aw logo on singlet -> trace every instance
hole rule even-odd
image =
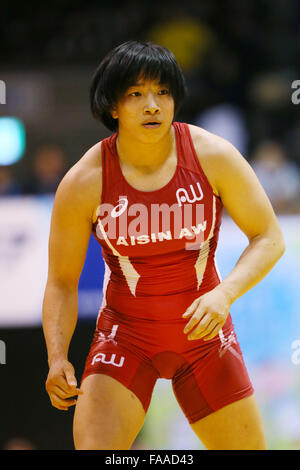
[[[126,196],[123,196],[119,197],[119,204],[116,205],[111,212],[111,217],[115,218],[120,216],[120,215],[124,213],[127,208],[128,204],[128,200]]]
[[[203,192],[202,190],[199,182],[196,183],[196,185],[199,193],[198,197],[192,184],[190,187],[193,198],[191,199],[186,189],[184,188],[178,188],[176,192],[176,196],[178,203],[179,207],[181,207],[182,203],[186,202],[192,203],[196,201],[196,200],[199,201],[203,199]],[[183,195],[179,194],[183,193]]]

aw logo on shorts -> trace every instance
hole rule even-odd
[[[98,353],[93,357],[92,364],[93,365],[97,362],[101,362],[105,364],[110,364],[116,367],[122,367],[124,363],[125,359],[122,355],[120,358],[119,363],[115,362],[116,356],[116,354],[115,353],[111,354],[110,358],[106,357],[108,355],[104,353]]]
[[[193,198],[191,199],[186,189],[184,188],[178,188],[176,192],[176,196],[178,203],[179,207],[181,207],[182,203],[186,202],[192,203],[196,201],[196,200],[199,201],[203,199],[203,192],[202,190],[199,182],[196,183],[199,195],[196,195],[195,189],[194,189],[193,185],[190,185],[190,187]],[[179,194],[183,193],[183,195]]]
[[[111,212],[111,217],[115,218],[120,216],[127,208],[128,204],[128,200],[126,196],[120,196],[119,199],[119,204],[116,205]]]

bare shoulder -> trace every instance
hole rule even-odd
[[[204,129],[194,125],[189,124],[189,128],[194,144],[199,152],[204,153],[210,155],[215,155],[220,154],[227,151],[232,145],[227,140],[220,137]]]
[[[219,196],[219,183],[218,178],[226,176],[226,172],[233,166],[240,165],[241,161],[246,161],[233,145],[228,141],[197,126],[189,124],[189,128],[195,149],[201,165],[215,193]]]
[[[195,126],[190,126],[196,151],[204,171],[212,185],[221,199],[224,206],[231,217],[245,234],[249,239],[267,230],[271,227],[277,224],[274,212],[270,202],[263,188],[251,166],[235,147],[229,142],[223,139]]]
[[[58,187],[55,198],[59,200],[61,204],[65,204],[70,207],[70,205],[76,207],[76,210],[85,215],[90,219],[93,220],[94,214],[101,201],[102,185],[101,141],[92,147],[81,157],[79,161],[70,168],[61,181]]]

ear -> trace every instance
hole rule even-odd
[[[112,107],[111,114],[114,119],[118,119],[118,114],[116,106],[115,105]]]

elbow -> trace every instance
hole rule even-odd
[[[272,244],[274,251],[274,253],[277,261],[278,260],[283,256],[284,252],[285,254],[286,246],[285,241],[281,231],[278,231],[272,238]]]
[[[284,238],[280,229],[276,229],[276,231],[272,230],[272,232],[266,233],[257,237],[254,237],[253,241],[256,240],[263,244],[264,250],[268,251],[274,262],[276,262],[282,257],[286,250],[286,246]]]
[[[278,259],[282,257],[286,250],[286,246],[284,238],[282,234],[281,235],[280,239],[277,244],[278,246],[279,255]]]

